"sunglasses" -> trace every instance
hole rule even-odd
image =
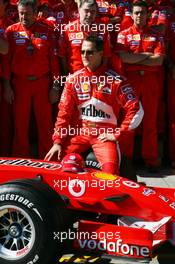
[[[92,55],[97,51],[91,50],[81,50],[81,54],[84,55],[84,54],[88,55]]]

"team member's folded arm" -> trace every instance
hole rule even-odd
[[[159,54],[152,54],[143,61],[142,61],[137,64],[148,66],[161,66],[163,64],[164,58],[166,56]]]
[[[121,51],[120,50],[119,54],[121,58],[124,63],[133,64],[138,64],[144,61],[148,58],[149,58],[150,54],[144,53],[134,54],[129,52]]]

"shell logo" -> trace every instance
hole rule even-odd
[[[81,32],[77,33],[76,34],[76,39],[83,39],[83,33]]]
[[[83,82],[82,87],[83,92],[89,92],[90,90],[90,88],[89,83],[84,83]]]
[[[119,177],[115,175],[102,172],[95,172],[97,173],[93,173],[91,174],[97,178],[105,180],[115,180]]]

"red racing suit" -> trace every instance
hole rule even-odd
[[[134,89],[139,99],[141,99],[144,111],[145,112],[143,122],[143,129],[142,133],[143,137],[142,142],[142,155],[145,161],[148,166],[153,166],[157,165],[158,159],[158,152],[157,129],[157,122],[158,108],[160,93],[160,88],[159,75],[162,71],[162,66],[149,66],[138,64],[130,64],[124,63],[124,68],[126,76]],[[127,52],[135,53],[150,52],[154,54],[159,54],[163,55],[165,51],[164,43],[161,37],[151,29],[148,27],[146,27],[141,31],[133,25],[129,28],[121,32],[118,36],[118,41],[121,45],[121,49],[125,50]],[[132,157],[131,148],[130,148],[128,156]],[[134,145],[134,139],[132,138],[133,144],[130,145]]]
[[[169,156],[171,161],[174,162],[175,160],[175,113],[174,109],[175,101],[175,77],[173,77],[172,70],[172,66],[175,67],[175,48],[174,50],[175,42],[175,17],[173,22],[173,19],[170,24],[169,41],[169,52],[168,56],[170,60],[170,67],[168,71],[168,83],[167,87],[168,95],[167,99],[168,107],[168,111],[169,129]]]
[[[172,12],[173,4],[170,0],[164,0],[162,1],[157,1],[157,3],[155,3],[154,8],[151,14],[151,16],[149,20],[149,25],[162,35],[164,38],[166,48],[167,47],[169,39],[170,29],[173,18]],[[160,99],[158,115],[158,129],[159,133],[165,132],[165,122],[166,106],[165,98],[164,96],[166,92],[165,89],[165,77],[164,68],[160,74],[159,73],[160,89]]]
[[[52,12],[52,16],[55,17],[56,21],[57,24],[66,23],[66,25],[69,21],[73,21],[76,20],[79,16],[77,5],[74,1],[68,5],[66,5],[61,2],[54,6],[53,5]]]
[[[6,10],[6,14],[9,19],[13,21],[13,23],[16,23],[18,20],[18,15],[17,4],[18,0],[11,0],[7,5]]]
[[[135,95],[130,85],[126,81],[122,80],[122,77],[102,66],[95,72],[91,72],[84,68],[70,76],[65,85],[59,106],[59,110],[54,132],[53,137],[54,143],[63,144],[64,152],[69,153],[75,152],[82,153],[92,146],[97,159],[100,163],[103,171],[110,173],[119,173],[120,156],[116,147],[116,142],[112,141],[101,142],[98,138],[99,135],[105,133],[113,133],[118,141],[124,134],[128,133],[137,127],[141,121],[143,116],[143,112],[142,107]],[[119,129],[117,127],[117,121],[121,107],[125,109],[126,115]],[[72,134],[70,128],[71,120],[77,116],[77,110],[79,114],[76,127]],[[74,135],[68,143],[65,141],[69,135]]]
[[[166,0],[165,2],[164,0],[164,5],[161,5],[161,1],[160,0],[158,4],[155,3],[154,10],[153,10],[149,21],[149,25],[158,25],[162,24],[167,25],[169,22],[170,17],[171,19],[171,9],[173,8],[173,4],[170,0]]]
[[[109,31],[110,35],[112,44],[116,43],[116,39],[118,32],[122,29],[120,28],[124,29],[132,25],[132,22],[131,23],[128,21],[132,21],[132,20],[131,17],[129,19],[129,14],[130,14],[127,1],[123,0],[120,0],[116,2],[115,0],[110,0],[106,1],[102,0],[97,0],[98,10],[98,16],[100,16],[101,21],[107,23],[112,24],[109,19],[117,16],[120,20],[117,23],[113,24],[113,30]]]
[[[37,124],[39,139],[39,154],[40,158],[43,158],[51,143],[50,141],[52,128],[51,105],[48,99],[49,88],[52,84],[55,77],[58,77],[59,72],[57,52],[55,44],[55,38],[52,31],[46,26],[36,22],[29,29],[24,28],[21,23],[17,23],[7,28],[6,32],[9,43],[9,55],[6,67],[6,71],[5,76],[7,80],[11,78],[15,95],[14,106],[14,118],[15,132],[13,150],[13,155],[18,156],[29,157],[29,138],[28,134],[31,109],[33,106]]]
[[[77,6],[77,4],[72,0],[73,1],[68,4],[64,4],[61,2],[60,2],[53,6],[49,10],[48,17],[46,18],[39,18],[38,21],[40,21],[54,28],[55,34],[56,32],[56,34],[58,38],[61,32],[61,24],[65,24],[65,25],[69,22],[71,22],[79,18],[79,14]]]
[[[13,121],[12,120],[12,106],[4,100],[4,91],[2,86],[1,88],[1,80],[0,82],[0,114],[1,112],[0,119],[0,156],[9,156],[12,146],[11,147],[12,139],[12,130],[13,132],[12,125]],[[4,35],[6,28],[12,24],[13,24],[13,20],[12,22],[7,16],[4,16],[0,18],[0,37],[4,38]],[[4,77],[3,70],[4,63],[6,56],[7,55],[0,55],[0,78]]]
[[[68,63],[68,69],[70,73],[74,73],[74,72],[83,68],[83,65],[81,57],[81,48],[83,41],[88,35],[92,34],[97,35],[103,39],[104,43],[104,57],[110,57],[111,53],[109,36],[106,32],[105,27],[103,31],[98,30],[99,24],[100,23],[94,23],[92,27],[87,26],[88,30],[88,31],[83,30],[85,25],[81,25],[79,19],[67,25],[63,33],[60,37],[58,53],[59,57],[65,57]]]

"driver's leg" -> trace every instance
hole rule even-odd
[[[68,146],[64,146],[64,150],[63,157],[65,154],[74,153],[79,153],[79,154],[83,153],[88,150],[91,146],[89,142],[89,140],[87,136],[74,136],[76,137],[72,137],[68,143],[70,143],[66,145]]]
[[[117,142],[117,148],[116,146],[116,142],[109,141],[103,142],[102,142],[96,138],[93,138],[91,142],[92,143],[92,147],[96,157],[100,164],[103,171],[107,173],[115,174],[119,175],[120,159],[121,159],[120,150]]]

